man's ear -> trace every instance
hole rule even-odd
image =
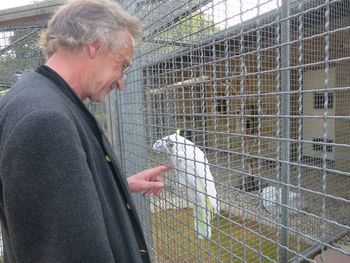
[[[93,43],[88,45],[87,47],[87,51],[90,58],[94,59],[96,56],[98,52],[101,48],[102,46],[101,42],[97,41]]]

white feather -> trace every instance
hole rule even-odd
[[[213,213],[218,213],[219,209],[217,199],[217,194],[213,177],[210,171],[208,161],[203,152],[190,141],[181,136],[176,134],[172,134],[159,140],[153,145],[153,149],[157,152],[168,154],[171,161],[179,177],[179,185],[183,184],[187,186],[188,197],[189,201],[195,204],[193,211],[195,220],[195,229],[198,233],[199,238],[211,238],[211,221]]]
[[[266,210],[272,214],[276,215],[276,216],[280,214],[281,206],[281,192],[282,194],[281,188],[277,188],[274,186],[268,186],[263,189],[262,192],[263,205]],[[299,210],[304,208],[304,201],[301,196],[297,193],[289,190],[288,206]],[[297,212],[294,210],[290,210],[291,215],[292,214]]]

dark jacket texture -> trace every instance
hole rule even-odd
[[[100,263],[119,262],[150,262],[144,237],[127,185],[126,179],[119,167],[110,145],[98,126],[94,118],[64,80],[48,67],[42,66],[35,72],[29,73],[11,88],[0,102],[0,203],[1,232],[3,237],[5,262],[18,263],[46,263],[65,262]]]

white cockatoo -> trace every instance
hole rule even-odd
[[[282,200],[282,189],[274,186],[268,186],[264,188],[263,188],[261,196],[263,201],[262,202],[265,209],[272,214],[276,215],[277,217],[280,213],[281,207],[280,207]],[[298,210],[300,210],[304,208],[304,199],[297,193],[293,191],[289,191],[288,206]],[[290,212],[292,214],[296,213],[296,211],[291,209]]]
[[[176,133],[158,140],[154,143],[153,148],[157,153],[167,153],[174,167],[179,178],[178,186],[186,186],[188,190],[188,200],[194,204],[193,212],[194,214],[194,225],[200,239],[211,239],[211,222],[213,214],[219,212],[216,189],[213,177],[210,171],[208,161],[203,152],[190,141],[181,136],[177,133]]]

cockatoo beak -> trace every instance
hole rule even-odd
[[[160,149],[155,149],[155,153],[156,155],[160,155],[164,153],[164,150]]]

